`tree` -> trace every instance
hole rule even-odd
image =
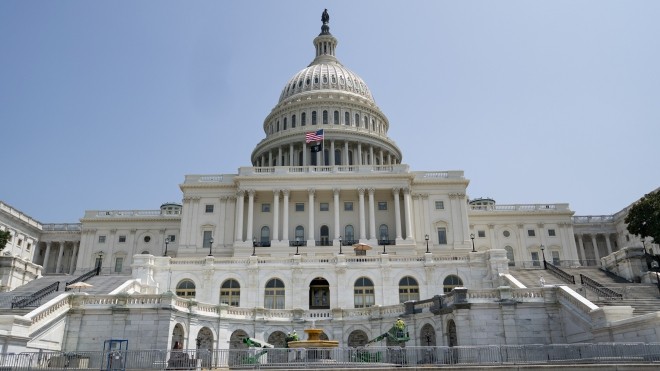
[[[644,196],[631,207],[624,221],[627,223],[627,228],[630,233],[642,237],[640,238],[652,237],[654,243],[660,243],[660,190],[657,190]]]
[[[11,237],[11,233],[8,231],[0,231],[0,251],[2,251]]]

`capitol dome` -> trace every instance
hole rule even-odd
[[[321,33],[314,38],[315,56],[311,63],[291,77],[282,90],[278,102],[264,121],[263,130],[266,136],[253,150],[251,160],[254,167],[295,166],[380,165],[401,164],[402,154],[396,144],[387,136],[389,121],[376,104],[368,87],[362,78],[339,62],[335,55],[338,40],[330,33],[328,12],[324,11],[322,18]],[[319,140],[309,140],[309,135]]]

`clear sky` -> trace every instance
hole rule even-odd
[[[463,170],[470,181],[468,197],[493,197],[499,204],[568,202],[577,215],[612,214],[660,185],[660,1],[363,1],[4,1],[0,2],[0,199],[42,222],[77,222],[86,210],[158,209],[161,203],[182,200],[179,185],[187,174],[236,173],[239,167],[250,165],[250,152],[263,137],[262,121],[274,106],[286,81],[314,59],[313,39],[320,31],[322,9],[329,8],[331,33],[339,39],[338,59],[367,82],[381,110],[390,118],[390,136],[403,151],[403,161],[415,171]]]

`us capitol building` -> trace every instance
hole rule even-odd
[[[98,350],[105,339],[128,339],[133,349],[169,349],[178,341],[186,348],[209,349],[239,348],[246,336],[262,339],[281,347],[287,332],[314,326],[323,330],[323,338],[338,340],[341,346],[360,346],[386,331],[399,316],[405,320],[411,336],[407,346],[429,345],[552,344],[585,342],[660,341],[660,312],[640,313],[635,305],[622,300],[612,305],[579,283],[565,282],[545,266],[576,276],[581,272],[597,281],[612,275],[632,282],[616,292],[634,295],[631,286],[653,290],[656,278],[643,259],[659,247],[629,234],[623,221],[628,208],[606,216],[575,216],[567,204],[498,204],[491,198],[470,199],[467,195],[468,180],[462,171],[414,171],[403,161],[402,151],[388,135],[390,124],[361,77],[340,63],[337,57],[338,40],[330,33],[329,18],[324,12],[320,34],[313,40],[314,60],[285,83],[277,103],[261,125],[265,137],[252,150],[250,165],[230,174],[186,175],[181,186],[182,202],[167,202],[157,210],[87,210],[79,223],[43,224],[6,203],[0,203],[0,229],[10,231],[12,236],[1,256],[0,353],[43,349],[73,351]],[[94,287],[64,292],[64,284],[98,267],[100,271],[87,280]],[[55,282],[60,289],[23,308],[24,298]]]

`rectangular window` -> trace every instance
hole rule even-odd
[[[316,111],[312,111],[312,116],[311,120],[312,125],[317,125],[317,113]]]
[[[126,241],[126,236],[124,235],[120,235],[118,238],[118,242],[121,243],[125,243]]]
[[[560,266],[560,261],[559,252],[557,251],[553,251],[551,252],[552,256],[552,264],[556,266]]]
[[[548,235],[553,237],[557,235],[556,234],[555,229],[548,229]]]
[[[304,203],[296,203],[295,206],[295,211],[298,212],[303,212],[304,210]]]
[[[440,210],[440,209],[444,209],[444,201],[435,201],[435,209]]]
[[[170,235],[168,236],[169,240],[170,243],[175,242],[176,238],[176,236],[174,235]]]
[[[206,204],[208,205],[205,205],[205,212],[208,213],[213,213],[214,211],[214,205],[210,204]]]
[[[353,211],[353,202],[344,202],[344,211]]]
[[[378,203],[378,210],[381,211],[386,211],[387,209],[387,202],[381,202],[383,201],[379,202]]]
[[[102,235],[98,237],[98,243],[105,243],[106,237],[105,235]]]
[[[329,211],[329,203],[321,203],[319,204],[320,206],[320,211]]]
[[[437,233],[438,231],[438,243],[441,244],[447,244],[447,235],[446,228],[438,228]]]
[[[539,257],[539,256],[538,252],[532,252],[531,255],[532,259],[532,263],[534,267],[540,266]]]
[[[530,229],[526,232],[528,232],[528,236],[531,237],[535,237],[535,230],[531,229]]]
[[[20,247],[22,244],[23,240],[21,239],[19,239],[17,245]]]
[[[28,242],[27,247],[28,252],[30,250],[32,245],[31,244],[30,242],[29,244]]]
[[[262,209],[261,211],[265,213],[271,212],[270,211],[270,205],[271,207],[270,203],[263,203],[261,209]]]
[[[484,230],[479,230],[478,232],[478,236],[479,238],[483,238],[486,237],[486,234]]]
[[[123,264],[123,257],[118,257],[116,258],[115,267],[115,273],[120,273],[122,272]]]
[[[212,231],[204,231],[203,234],[203,246],[204,248],[208,248],[212,246],[211,245]]]

